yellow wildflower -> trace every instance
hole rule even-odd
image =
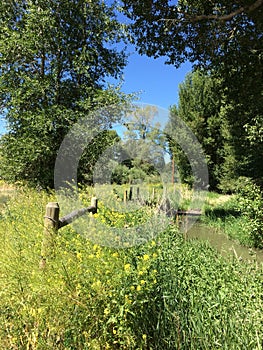
[[[82,256],[81,252],[77,252],[77,254],[76,255],[78,260],[82,260]]]
[[[107,315],[110,313],[110,310],[107,308],[104,309],[104,314]]]
[[[127,271],[125,272],[130,271],[131,265],[129,263],[124,265],[124,270]]]

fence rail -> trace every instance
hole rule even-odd
[[[59,214],[60,210],[58,202],[51,202],[47,204],[46,208],[46,212],[44,218],[44,229],[41,253],[40,267],[43,268],[46,264],[46,260],[50,257],[54,256],[55,238],[59,229],[71,223],[78,218],[88,213],[92,213],[93,214],[97,213],[98,207],[98,200],[96,197],[92,197],[90,206],[76,210],[59,219]],[[201,216],[201,210],[179,210],[172,208],[170,201],[166,196],[159,202],[158,209],[163,212],[169,217],[174,218],[178,222],[180,216],[185,216],[189,217],[194,216]],[[128,189],[130,190],[125,189],[123,196],[123,203],[133,200],[133,196],[135,197],[134,199],[140,202],[144,205],[153,205],[156,199],[156,195],[154,187],[151,196],[149,196],[148,200],[143,200],[140,196],[140,189],[141,188],[137,187],[135,192],[132,186]],[[160,198],[156,201],[160,200]]]

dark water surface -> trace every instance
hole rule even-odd
[[[256,261],[263,264],[263,250],[252,248],[245,247],[234,241],[228,238],[226,234],[219,230],[215,228],[206,226],[200,223],[195,222],[188,231],[187,223],[182,223],[181,229],[185,234],[186,238],[191,238],[208,241],[213,247],[217,249],[220,254],[224,256],[235,256],[237,259],[247,261]]]

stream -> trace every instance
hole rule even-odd
[[[249,248],[241,245],[239,243],[228,238],[226,234],[215,228],[206,226],[203,224],[195,222],[192,227],[188,230],[185,222],[181,227],[181,229],[185,234],[186,238],[205,240],[209,242],[221,255],[226,256],[235,256],[237,259],[247,261],[255,261],[259,263],[263,263],[263,250],[253,248]]]

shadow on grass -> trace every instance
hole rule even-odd
[[[206,208],[204,212],[204,214],[205,216],[210,218],[211,219],[215,219],[220,218],[224,220],[229,217],[234,217],[236,218],[241,216],[241,213],[237,210],[233,208]]]

